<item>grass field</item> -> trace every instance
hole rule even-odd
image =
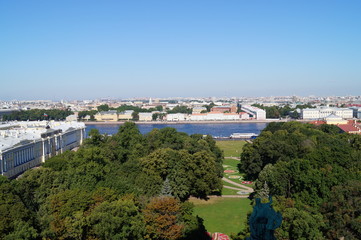
[[[232,140],[228,141],[216,141],[216,145],[222,150],[224,151],[224,156],[227,157],[237,157],[239,158],[242,151],[243,146],[245,145],[246,141],[242,140]]]
[[[225,188],[223,188],[222,191],[222,195],[238,195],[237,192],[242,190],[236,190]],[[235,187],[234,185],[230,185],[228,186]]]
[[[212,198],[207,201],[203,200],[195,199],[189,200],[195,204],[195,215],[197,215],[204,219],[204,224],[208,232],[214,233],[215,232],[221,232],[229,235],[232,233],[237,233],[245,227],[245,223],[247,214],[251,209],[250,200],[246,198]]]

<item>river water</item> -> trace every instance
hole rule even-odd
[[[177,131],[182,132],[189,134],[202,134],[204,135],[209,134],[215,137],[228,137],[234,133],[252,133],[259,134],[267,125],[267,123],[218,123],[196,124],[188,123],[186,124],[137,124],[139,129],[142,134],[146,134],[155,128],[162,129],[160,128],[171,127],[177,129]],[[110,125],[102,124],[93,124],[91,125],[87,125],[86,131],[87,133],[94,128],[98,129],[101,134],[106,134],[111,135],[116,134],[121,124],[108,124]]]

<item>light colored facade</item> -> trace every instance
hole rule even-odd
[[[353,111],[353,117],[359,119],[361,119],[361,108],[355,107],[351,108]]]
[[[215,112],[211,112],[209,113],[199,114],[195,114],[189,115],[189,120],[192,121],[231,121],[240,120],[240,118],[239,114],[233,113],[225,113]]]
[[[332,114],[340,117],[344,119],[352,119],[353,117],[353,111],[352,109],[344,108],[334,108],[326,107],[322,107],[320,108],[310,108],[304,109],[302,110],[301,115],[302,119],[310,120],[323,119],[327,117]]]
[[[123,112],[120,112],[118,115],[118,120],[130,120],[134,117],[132,115],[134,111],[132,110],[127,110]]]
[[[105,111],[99,112],[96,114],[94,116],[97,122],[98,121],[118,121],[118,114],[116,110],[112,110],[108,111]]]
[[[152,121],[152,119],[153,113],[145,112],[140,112],[139,115],[139,121]]]
[[[36,121],[32,122],[14,122],[0,125],[0,174],[7,177],[14,177],[27,170],[41,164],[51,157],[72,149],[81,145],[85,136],[85,127],[84,123],[74,122],[57,122]]]
[[[185,121],[186,119],[186,114],[182,113],[177,113],[173,114],[167,114],[166,119],[168,121]]]
[[[192,114],[198,114],[202,112],[203,111],[207,111],[207,108],[203,107],[194,107],[192,110]]]
[[[243,111],[249,114],[250,115],[252,115],[254,119],[261,120],[265,120],[266,118],[266,111],[262,109],[253,106],[247,105],[242,105],[241,107],[242,111]]]
[[[240,119],[243,120],[249,120],[250,118],[249,114],[245,112],[241,112],[240,115]]]
[[[347,124],[348,122],[349,121],[345,120],[341,117],[337,116],[333,114],[332,114],[328,116],[323,119],[325,120],[327,124],[334,125],[343,124]]]

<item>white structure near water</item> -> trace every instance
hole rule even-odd
[[[75,122],[33,121],[27,122],[13,122],[4,124],[0,124],[0,171],[1,175],[11,178],[16,176],[29,169],[39,165],[51,157],[80,146],[82,144],[85,137],[85,127],[84,123]]]
[[[253,118],[259,120],[265,120],[266,118],[266,111],[262,109],[253,106],[247,105],[241,105],[241,110],[249,114]]]
[[[323,119],[331,115],[335,115],[344,119],[352,119],[353,117],[353,110],[348,108],[336,108],[326,107],[323,107],[319,108],[309,108],[303,109],[301,114],[302,118],[302,119],[309,120],[314,120]]]

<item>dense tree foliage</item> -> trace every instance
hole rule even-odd
[[[275,197],[274,207],[281,211],[283,218],[282,227],[276,231],[278,239],[339,239],[343,237],[347,239],[357,239],[361,234],[361,173],[361,136],[337,132],[337,127],[325,125],[319,126],[294,122],[285,123],[270,123],[268,126],[252,144],[246,144],[241,157],[240,171],[244,173],[248,179],[256,180],[255,192],[261,192],[265,182],[269,188],[269,193]]]
[[[187,106],[177,106],[175,107],[171,110],[167,110],[167,113],[180,113],[191,114],[192,112],[192,108],[188,108]]]
[[[93,110],[89,110],[91,111],[82,111],[78,112],[78,118],[79,120],[83,120],[86,116],[89,116],[90,118],[90,120],[95,120],[95,119],[94,115],[99,111]]]
[[[50,109],[33,109],[31,110],[24,110],[12,112],[11,114],[3,116],[3,121],[13,121],[15,120],[20,121],[24,121],[31,120],[29,121],[46,120],[65,120],[66,117],[70,115],[75,114],[73,112],[67,109],[68,110]]]
[[[187,200],[191,195],[205,199],[212,191],[221,191],[222,163],[223,155],[210,136],[194,135],[189,136],[172,128],[155,129],[146,135],[142,135],[134,123],[127,122],[119,128],[118,133],[112,136],[101,135],[95,128],[91,130],[83,146],[76,152],[69,151],[50,159],[40,168],[27,171],[19,179],[11,181],[0,177],[0,239],[197,239],[207,239],[202,221],[193,215],[193,207]]]

